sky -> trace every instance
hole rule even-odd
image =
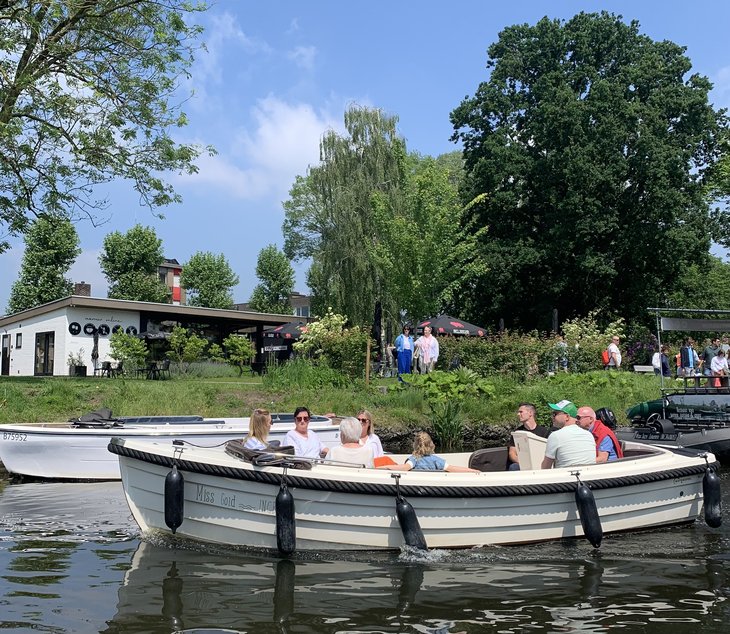
[[[110,203],[95,227],[89,220],[77,223],[82,252],[68,275],[74,281],[92,283],[92,296],[106,297],[107,285],[97,262],[105,236],[112,231],[126,231],[137,223],[154,228],[163,243],[164,255],[183,263],[199,250],[224,254],[241,281],[233,290],[234,302],[247,302],[257,281],[255,270],[259,250],[272,243],[282,248],[283,203],[296,177],[318,162],[320,137],[328,129],[343,131],[343,113],[352,104],[379,108],[399,117],[399,130],[411,151],[434,156],[459,149],[451,140],[450,112],[488,78],[486,51],[507,25],[536,22],[543,17],[568,19],[581,11],[607,11],[639,22],[641,32],[656,40],[669,40],[686,47],[694,71],[709,77],[715,86],[710,96],[715,107],[730,107],[730,3],[702,0],[583,1],[529,0],[510,2],[421,0],[417,2],[371,0],[367,2],[218,0],[196,20],[206,28],[202,37],[206,50],[198,51],[190,79],[180,88],[190,125],[173,133],[176,140],[215,146],[218,155],[198,159],[199,173],[193,176],[165,175],[183,197],[183,203],[163,208],[163,220],[141,205],[130,183],[119,181],[98,190]],[[10,250],[0,256],[0,314],[6,310],[11,285],[17,277],[23,254],[23,239],[14,239]],[[306,293],[305,263],[296,265],[296,291]]]

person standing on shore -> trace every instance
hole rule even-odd
[[[402,381],[401,374],[411,374],[412,357],[414,349],[414,342],[413,338],[410,334],[410,326],[404,325],[401,334],[395,339],[395,347],[397,355],[397,372],[399,381]]]

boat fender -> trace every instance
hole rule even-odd
[[[399,476],[393,475],[396,479],[396,513],[406,545],[421,550],[427,550],[428,548],[414,508],[407,500],[400,495],[399,486]]]
[[[280,490],[275,501],[276,523],[277,549],[284,555],[290,555],[295,551],[296,545],[295,506],[293,496],[287,487],[285,479],[283,479],[280,486]]]
[[[703,480],[704,514],[707,525],[713,528],[717,528],[721,526],[722,522],[721,495],[721,490],[720,479],[713,468],[707,467]]]
[[[165,523],[171,530],[174,535],[177,529],[183,522],[184,504],[184,479],[182,474],[177,470],[177,465],[173,465],[172,469],[167,475],[165,479],[164,492],[164,503]]]
[[[603,535],[602,527],[595,500],[593,493],[587,485],[578,480],[578,485],[575,492],[575,499],[585,538],[596,548],[600,547]]]

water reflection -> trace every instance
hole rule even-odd
[[[642,561],[608,560],[598,556],[576,561],[558,559],[561,550],[546,553],[546,560],[520,561],[521,551],[482,550],[456,554],[440,552],[424,557],[405,554],[350,558],[277,560],[234,551],[226,552],[173,548],[168,542],[139,544],[119,591],[116,614],[103,631],[110,634],[133,631],[162,632],[215,628],[243,632],[282,633],[300,631],[325,632],[476,632],[492,626],[503,632],[518,632],[539,624],[550,631],[604,631],[615,627],[632,628],[637,622],[650,631],[657,623],[672,623],[674,632],[684,623],[691,624],[693,632],[728,616],[724,603],[728,590],[726,564],[665,560]]]

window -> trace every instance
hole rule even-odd
[[[16,349],[21,349],[22,347],[22,333],[16,333],[16,337],[15,346]]]
[[[295,311],[295,315],[301,317],[309,317],[309,306],[302,306],[300,307],[296,307]]]

